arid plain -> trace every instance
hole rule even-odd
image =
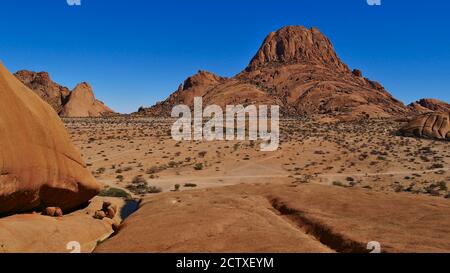
[[[76,146],[78,146],[89,169],[97,180],[108,186],[128,189],[139,177],[148,182],[149,187],[156,187],[165,192],[174,190],[176,185],[180,185],[180,190],[192,189],[194,183],[196,188],[206,188],[245,183],[285,182],[294,184],[309,183],[359,188],[374,191],[406,192],[412,194],[431,195],[443,198],[450,197],[446,182],[450,180],[448,165],[450,161],[449,142],[404,137],[395,134],[405,124],[397,121],[375,120],[365,120],[350,122],[319,122],[309,119],[297,119],[281,120],[281,145],[277,152],[260,152],[259,143],[252,141],[174,141],[170,133],[174,120],[170,119],[137,118],[131,119],[103,119],[66,119],[65,123]],[[134,190],[133,194],[140,196],[139,190]]]

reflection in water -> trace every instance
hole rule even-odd
[[[122,220],[124,220],[130,216],[132,214],[139,209],[140,204],[140,200],[127,200],[125,205],[124,206],[121,210],[121,216]]]

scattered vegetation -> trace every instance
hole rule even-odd
[[[131,196],[130,194],[125,191],[121,189],[115,188],[108,188],[101,191],[98,196],[104,197],[108,197],[125,198],[130,198]]]

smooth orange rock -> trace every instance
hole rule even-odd
[[[414,118],[405,126],[400,130],[400,133],[405,136],[411,136],[431,138],[443,140],[450,140],[450,113],[432,112],[420,115]]]
[[[351,189],[326,185],[304,184],[296,186],[281,183],[270,185],[240,185],[210,189],[204,189],[159,195],[146,199],[139,210],[125,220],[117,235],[98,247],[95,252],[131,253],[186,252],[264,253],[281,252],[370,252],[367,248],[369,242],[375,241],[380,243],[382,252],[450,252],[450,216],[450,205],[446,199],[420,196],[409,194],[374,192],[361,189]]]
[[[54,110],[37,95],[30,90],[9,72],[4,66],[0,63],[0,185],[0,214],[8,214],[26,211],[37,208],[58,207],[65,211],[74,209],[94,197],[100,191],[100,186],[86,168],[80,154],[72,143],[64,126]]]

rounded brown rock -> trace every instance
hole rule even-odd
[[[102,220],[103,219],[107,217],[106,213],[104,211],[100,210],[98,211],[96,211],[93,217],[96,219]]]
[[[101,187],[86,167],[79,152],[72,143],[69,135],[61,120],[54,109],[15,77],[0,63],[0,124],[2,124],[0,131],[0,164],[1,168],[0,183],[0,214],[12,214],[36,209],[45,204],[50,207],[58,207],[65,211],[75,209],[99,193]]]
[[[424,114],[420,115],[414,118],[405,126],[400,130],[400,133],[405,136],[410,136],[430,138],[442,140],[450,140],[450,113],[434,112]]]

